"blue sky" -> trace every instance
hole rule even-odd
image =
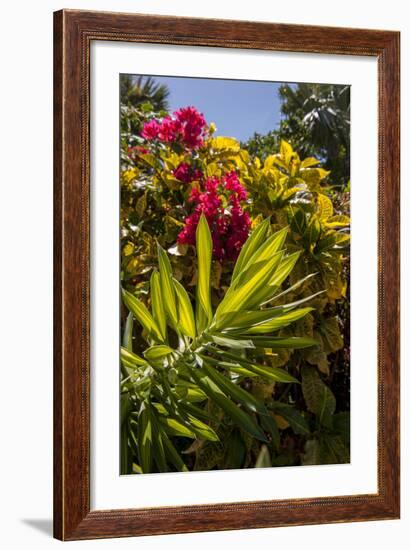
[[[218,128],[217,135],[226,135],[244,141],[250,137],[256,132],[264,134],[276,128],[280,120],[280,101],[278,95],[278,89],[281,83],[234,80],[229,80],[162,76],[154,77],[156,81],[167,85],[170,91],[168,100],[171,112],[183,106],[194,105],[199,111],[203,113],[208,123],[214,122]]]

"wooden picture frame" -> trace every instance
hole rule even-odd
[[[54,537],[68,540],[280,526],[399,518],[400,505],[399,478],[399,125],[399,32],[234,21],[165,17],[145,15],[64,10],[54,13],[54,357]],[[89,197],[90,190],[89,109],[90,46],[93,40],[136,42],[366,56],[377,58],[379,99],[378,176],[378,493],[374,494],[140,509],[112,510],[90,510],[90,310],[89,286],[90,220]]]

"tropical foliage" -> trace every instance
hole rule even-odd
[[[289,142],[282,139],[261,155],[230,137],[215,136],[215,127],[191,106],[170,114],[150,102],[132,104],[124,98],[121,108],[121,276],[123,292],[121,467],[122,473],[348,462],[349,458],[349,375],[348,269],[349,237],[348,196],[329,185],[330,174],[316,157],[300,158]]]
[[[314,156],[321,159],[325,168],[330,171],[329,178],[330,183],[339,189],[346,188],[350,180],[350,87],[345,85],[317,84],[309,84],[304,83],[295,85],[283,84],[279,89],[282,117],[279,128],[264,136],[256,135],[246,143],[246,148],[254,154],[264,157],[268,155],[271,150],[276,148],[282,139],[286,139],[303,157]]]

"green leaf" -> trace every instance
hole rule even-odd
[[[131,451],[128,445],[128,433],[127,426],[123,425],[121,428],[121,432],[120,445],[121,446],[120,453],[120,473],[123,475],[129,474],[130,472],[132,462],[130,457]]]
[[[132,344],[133,322],[133,316],[131,312],[129,312],[129,313],[126,320],[123,337],[122,343],[123,347],[130,351],[132,351]]]
[[[160,472],[167,472],[168,470],[167,463],[163,441],[163,431],[160,426],[154,414],[152,412],[151,416],[151,420],[155,437],[153,437],[153,458]]]
[[[227,325],[224,329],[224,332],[239,330],[243,333],[252,334],[266,334],[272,332],[277,331],[302,318],[308,313],[314,309],[309,307],[281,314],[281,312],[274,308],[256,311],[249,311],[239,312],[232,314],[228,324],[228,319],[225,324]]]
[[[309,296],[303,298],[299,300],[282,305],[275,306],[271,309],[276,310],[278,315],[286,313],[293,310],[297,307],[309,301],[326,292],[327,291],[323,290],[315,293]],[[275,301],[284,294],[286,294],[286,290],[282,293],[277,295],[271,300],[265,303],[270,303]]]
[[[302,415],[294,406],[274,401],[271,406],[272,410],[287,420],[290,426],[295,433],[299,435],[310,435],[310,430],[308,424],[306,420]]]
[[[270,226],[270,218],[266,218],[262,223],[257,226],[248,238],[242,247],[240,253],[236,262],[234,268],[232,276],[232,283],[237,276],[247,265],[249,260],[259,247],[265,242]]]
[[[271,381],[286,383],[300,383],[297,379],[292,376],[285,370],[281,368],[272,367],[259,365],[251,361],[228,352],[222,351],[212,347],[209,351],[213,353],[216,353],[222,357],[228,359],[232,365],[232,361],[250,371],[254,374],[261,377],[266,378]],[[223,368],[224,366],[224,362],[218,362]]]
[[[234,429],[226,442],[226,454],[225,463],[226,467],[232,469],[236,469],[243,468],[246,457],[247,451],[246,445],[243,439],[239,430]]]
[[[151,413],[149,405],[142,401],[138,418],[138,447],[139,459],[142,470],[145,473],[150,473],[152,470],[152,450],[153,438],[151,417]]]
[[[227,292],[227,293],[222,301],[219,305],[215,314],[215,318],[219,319],[224,313],[247,309],[258,304],[258,300],[254,299],[260,289],[266,289],[268,281],[272,278],[272,272],[275,268],[277,262],[277,258],[273,257],[252,277],[244,284],[240,288],[236,288],[234,292]]]
[[[178,319],[176,301],[175,290],[172,278],[172,268],[168,256],[161,246],[158,243],[158,255],[160,279],[161,290],[163,298],[164,307],[167,314],[173,327],[177,329],[178,323]]]
[[[120,400],[120,412],[121,426],[125,422],[128,417],[129,411],[130,413],[131,405],[129,395],[128,393],[125,393],[121,395]]]
[[[210,148],[217,150],[228,150],[234,152],[239,152],[240,148],[240,143],[235,139],[230,137],[220,136],[215,136],[210,141]]]
[[[282,283],[290,273],[293,269],[300,256],[301,252],[296,252],[284,258],[279,266],[276,270],[269,282],[269,286],[274,287],[275,291]]]
[[[274,317],[270,320],[252,327],[245,332],[248,334],[268,334],[272,332],[275,332],[301,319],[314,309],[307,306],[307,308],[303,308],[280,315]]]
[[[198,437],[204,440],[212,441],[214,442],[219,441],[219,438],[215,431],[208,425],[203,422],[191,414],[187,414],[187,421],[189,425],[192,430],[196,435]]]
[[[272,467],[272,463],[269,451],[267,446],[266,445],[262,445],[255,463],[255,468],[265,468]]]
[[[248,269],[249,267],[257,262],[260,262],[269,259],[281,249],[285,241],[286,237],[288,233],[288,228],[286,227],[271,235],[268,239],[265,240],[261,246],[257,249],[244,267],[244,269]]]
[[[280,444],[280,436],[279,429],[273,417],[270,414],[260,417],[263,429],[271,435],[272,442],[272,446],[277,450]]]
[[[179,408],[185,412],[198,419],[201,419],[208,422],[211,418],[206,410],[198,406],[188,402],[182,399],[179,404]],[[202,393],[207,397],[202,391],[198,389]]]
[[[169,438],[163,433],[163,442],[165,451],[168,459],[175,467],[179,471],[188,471],[187,467],[183,461]]]
[[[325,350],[327,352],[334,352],[339,350],[343,348],[344,344],[343,338],[341,334],[337,317],[331,317],[326,319],[320,324],[319,329],[321,335],[323,339]]]
[[[276,260],[273,265],[271,264],[272,273],[275,268],[279,265],[284,255],[284,251],[282,250],[277,252],[269,258],[250,264],[239,274],[235,280],[227,290],[226,297],[234,293],[256,275],[266,266],[271,259],[275,258]]]
[[[290,205],[291,219],[290,224],[292,231],[302,236],[304,234],[306,227],[306,217],[304,212],[301,208],[295,210]]]
[[[341,437],[336,435],[324,434],[321,439],[322,454],[324,459],[324,462],[330,464],[335,464],[350,463],[350,454],[349,449],[345,446]]]
[[[205,393],[199,389],[197,385],[185,381],[181,379],[179,379],[175,387],[175,390],[178,396],[184,400],[184,403],[195,403],[204,401],[207,397]]]
[[[160,330],[162,337],[163,341],[166,341],[167,337],[167,329],[166,316],[163,301],[161,290],[160,281],[160,274],[155,270],[151,276],[150,283],[151,299],[152,313],[153,317],[157,324]]]
[[[250,393],[233,383],[228,378],[221,374],[214,368],[210,367],[206,364],[207,360],[207,356],[202,356],[204,360],[203,370],[208,376],[224,393],[228,395],[234,400],[246,406],[250,411],[259,413],[260,414],[268,414],[266,408],[262,402],[257,399]]]
[[[227,347],[231,349],[238,349],[255,348],[255,346],[250,339],[235,339],[227,337],[224,334],[214,333],[206,336],[207,340],[215,343],[221,346]]]
[[[193,339],[196,335],[196,331],[194,315],[190,299],[188,294],[182,285],[175,279],[173,279],[175,289],[177,298],[179,325],[182,333],[189,337]]]
[[[270,348],[275,349],[279,348],[288,349],[286,348],[297,349],[305,348],[317,345],[318,343],[315,339],[308,337],[284,337],[260,336],[252,335],[250,338],[245,335],[237,334],[236,333],[231,335],[231,339],[241,341],[252,342],[254,347],[262,348]],[[248,340],[241,340],[241,338],[249,338]]]
[[[196,248],[198,264],[197,299],[196,317],[198,334],[201,334],[210,324],[212,317],[211,294],[211,281],[210,277],[212,257],[212,240],[210,230],[205,216],[202,214],[196,230]]]
[[[336,405],[336,401],[334,396],[330,389],[322,380],[319,375],[316,368],[304,365],[302,368],[302,388],[303,394],[308,410],[315,414],[320,423],[328,427],[331,427],[332,421],[332,416],[335,411]]]
[[[280,155],[284,161],[286,165],[288,165],[294,152],[291,145],[286,141],[282,139],[280,143]]]
[[[321,230],[321,226],[319,221],[316,216],[312,216],[309,222],[309,224],[303,236],[303,242],[307,250],[310,251],[313,249],[320,236]]]
[[[146,366],[148,365],[147,361],[125,348],[121,346],[120,354],[121,360],[124,366],[126,367],[135,369],[137,367]]]
[[[313,157],[308,157],[302,161],[300,167],[301,169],[308,168],[314,166],[315,166],[320,163],[320,161]]]
[[[154,362],[163,359],[170,354],[174,353],[175,349],[163,344],[155,345],[150,347],[144,351],[144,355],[147,360]]]
[[[348,227],[350,224],[350,220],[349,216],[343,215],[336,215],[331,217],[326,220],[325,224],[327,228],[335,228]]]
[[[320,220],[324,221],[333,216],[333,204],[331,200],[325,195],[321,193],[318,193],[317,197],[318,215],[320,219]]]
[[[122,292],[123,300],[128,309],[131,311],[134,316],[140,323],[146,331],[150,337],[162,342],[162,336],[159,328],[148,310],[144,304],[138,299],[130,293],[123,289]]]
[[[267,441],[263,432],[253,419],[229,399],[219,388],[216,384],[199,369],[192,369],[191,374],[197,383],[203,390],[238,426],[246,431],[251,435],[262,441]]]
[[[265,302],[260,305],[263,305],[275,301],[289,293],[293,292],[299,288],[307,281],[317,275],[317,273],[312,273],[301,279],[297,281],[297,282]],[[297,302],[298,305],[314,297],[322,291],[311,296],[306,298],[299,302]],[[286,305],[282,307],[287,307]],[[277,306],[280,307],[282,306]]]
[[[306,441],[304,449],[304,453],[302,456],[302,465],[318,465],[323,463],[321,453],[320,442],[316,439],[311,439]]]
[[[195,439],[195,433],[186,426],[181,422],[173,418],[161,416],[159,416],[159,421],[164,427],[167,434],[174,436],[186,437]]]

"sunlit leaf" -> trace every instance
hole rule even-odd
[[[176,299],[172,276],[172,268],[168,257],[166,253],[159,244],[158,247],[158,258],[159,264],[160,282],[164,305],[165,310],[173,326],[177,328],[178,322]]]
[[[143,327],[151,337],[156,339],[162,342],[162,336],[159,328],[152,316],[146,307],[141,301],[126,290],[122,290],[123,301],[127,307],[132,313],[136,319],[140,322]]]
[[[198,334],[202,333],[211,321],[212,317],[210,276],[212,256],[212,239],[208,224],[204,215],[202,213],[196,232],[196,247],[198,263],[197,301],[196,317]]]
[[[162,338],[164,342],[167,338],[167,327],[165,310],[161,291],[160,280],[160,276],[158,272],[154,271],[151,276],[150,283],[151,297],[152,313],[153,317],[157,324],[161,332]]]
[[[177,297],[177,306],[178,310],[179,326],[182,333],[194,339],[196,335],[196,331],[194,315],[190,299],[187,292],[181,284],[175,279],[173,279],[176,293]]]

